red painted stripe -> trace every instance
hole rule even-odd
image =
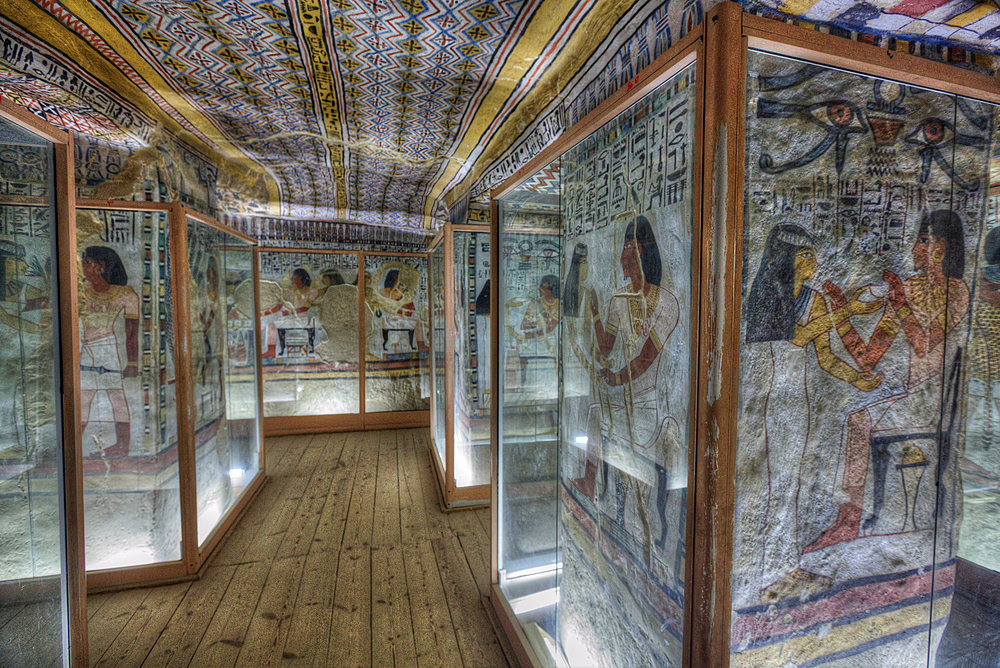
[[[905,0],[889,9],[885,10],[885,13],[906,15],[915,18],[919,17],[926,13],[948,4],[952,0]]]
[[[791,633],[820,624],[871,611],[874,616],[877,609],[909,599],[929,595],[933,586],[938,590],[953,586],[955,567],[938,570],[934,580],[931,572],[887,582],[876,583],[844,590],[831,597],[776,611],[774,615],[754,613],[737,619],[734,623],[732,637],[743,639],[749,635],[750,641],[754,642]]]

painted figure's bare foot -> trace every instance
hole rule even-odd
[[[812,542],[804,549],[803,553],[808,553],[841,543],[851,541],[859,537],[861,514],[861,507],[850,503],[842,503],[839,509],[837,518],[834,524],[825,530]]]
[[[761,603],[768,604],[792,598],[799,598],[816,593],[830,587],[833,583],[831,578],[810,572],[797,567],[791,572],[762,590],[760,596]]]

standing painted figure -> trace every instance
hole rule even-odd
[[[603,390],[608,409],[602,431],[608,438],[608,455],[616,466],[617,522],[623,524],[629,490],[634,488],[637,513],[643,535],[642,546],[644,563],[650,564],[653,543],[649,502],[655,487],[657,519],[660,525],[660,536],[656,541],[657,548],[665,545],[667,530],[666,510],[670,489],[671,463],[682,454],[676,420],[661,406],[664,389],[660,386],[659,365],[662,349],[679,321],[679,305],[676,296],[661,284],[663,268],[659,250],[651,224],[641,215],[626,227],[619,263],[630,286],[612,296],[605,323],[600,318],[600,306],[595,290],[590,290],[588,306],[593,323],[594,342],[600,354],[601,367],[596,374],[609,389]],[[616,349],[615,364],[624,362],[618,370],[608,369],[608,359]],[[634,467],[631,472],[621,469],[626,462]]]
[[[111,456],[124,456],[129,454],[131,419],[126,397],[123,379],[138,377],[139,297],[129,284],[126,270],[118,254],[111,247],[91,246],[84,250],[81,260],[85,282],[80,297],[82,430],[86,429],[91,419],[92,404],[97,393],[104,391],[111,406],[115,426],[116,444],[103,448],[105,454]],[[124,320],[126,363],[122,363],[115,325],[120,315]]]

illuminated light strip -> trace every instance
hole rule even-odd
[[[530,612],[558,604],[559,602],[559,588],[556,587],[516,598],[509,601],[512,611],[518,616]]]

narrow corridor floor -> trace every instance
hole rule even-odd
[[[88,597],[91,666],[127,667],[238,666],[417,668],[505,668],[509,666],[481,601],[490,586],[490,517],[488,508],[443,514],[438,503],[426,429],[271,437],[266,442],[269,478],[200,581]]]

